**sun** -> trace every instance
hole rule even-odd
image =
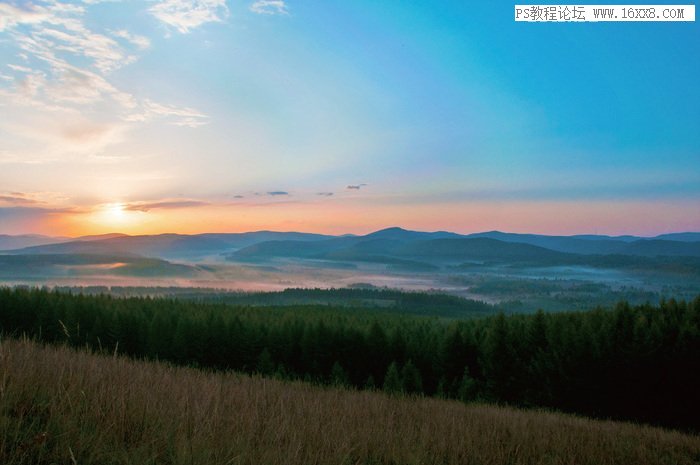
[[[125,220],[127,215],[125,211],[124,205],[120,203],[114,203],[112,204],[107,204],[104,209],[105,217],[114,223],[119,223]]]
[[[95,211],[92,217],[93,222],[101,227],[101,229],[105,228],[111,230],[116,229],[121,230],[135,226],[139,222],[137,212],[131,211],[122,203],[108,203],[99,206]]]

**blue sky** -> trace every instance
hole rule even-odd
[[[193,233],[191,217],[202,230],[292,229],[337,232],[361,232],[393,224],[424,229],[482,230],[493,229],[559,233],[593,232],[650,234],[700,228],[700,60],[698,23],[612,23],[538,24],[513,22],[513,4],[505,2],[350,2],[182,0],[148,1],[90,1],[0,2],[0,233],[157,232],[158,228]]]

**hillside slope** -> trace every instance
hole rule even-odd
[[[700,457],[700,437],[665,430],[622,423],[589,420],[561,414],[527,411],[414,397],[392,397],[379,393],[315,387],[308,384],[202,371],[156,363],[138,362],[115,356],[101,356],[59,348],[42,347],[27,341],[3,340],[0,344],[0,377],[3,381],[0,399],[0,463],[7,465],[43,463],[115,464],[119,463],[220,464],[456,464],[473,463],[506,464],[564,463],[571,464],[692,464]]]

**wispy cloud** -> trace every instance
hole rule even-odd
[[[267,195],[272,196],[288,196],[289,194],[288,192],[284,191],[271,191],[267,192]]]
[[[15,221],[22,220],[26,220],[44,218],[51,215],[59,214],[73,211],[71,209],[55,208],[47,208],[27,206],[18,206],[4,207],[0,206],[0,220],[8,221],[11,220]]]
[[[97,155],[109,145],[123,140],[125,134],[136,124],[162,120],[170,124],[195,128],[208,122],[207,116],[195,109],[170,103],[156,102],[147,97],[138,97],[117,87],[110,77],[113,71],[138,60],[138,55],[150,47],[150,39],[125,29],[100,31],[87,27],[85,17],[92,1],[76,4],[47,0],[16,6],[4,3],[0,4],[0,37],[13,46],[21,63],[8,63],[0,81],[0,99],[5,105],[5,110],[25,115],[0,121],[0,129],[43,146],[42,155],[34,151],[32,159],[49,159],[71,154],[89,152]],[[162,2],[152,7],[166,9],[176,3],[191,4],[195,15],[207,8],[223,9],[227,12],[224,0],[187,2]]]
[[[28,54],[47,61],[56,61],[59,55],[68,54],[80,56],[90,61],[90,65],[105,73],[135,61],[135,57],[129,56],[129,52],[110,37],[90,29],[84,24],[83,17],[86,11],[83,6],[51,1],[45,1],[34,4],[27,4],[27,8],[19,8],[8,5],[0,5],[0,12],[3,18],[0,23],[0,31],[8,31],[22,50]],[[17,26],[25,26],[25,29],[17,30]]]
[[[36,200],[30,199],[23,196],[13,195],[0,195],[0,203],[8,204],[13,205],[29,205],[38,203]]]
[[[140,106],[140,111],[132,113],[125,118],[128,121],[147,121],[156,118],[168,118],[172,124],[180,126],[196,127],[207,124],[208,116],[196,110],[191,108],[160,104],[147,98]]]
[[[115,31],[111,31],[112,35],[119,38],[124,39],[141,50],[144,50],[150,48],[151,42],[149,38],[141,35],[133,34],[127,30],[122,29]]]
[[[0,204],[12,206],[59,206],[64,204],[68,199],[65,195],[54,192],[34,192],[30,193],[18,192],[5,192],[0,194]]]
[[[32,69],[24,66],[12,64],[7,64],[8,67],[12,70],[21,73],[32,73],[33,71]]]
[[[363,184],[348,185],[347,184],[346,189],[351,190],[359,190],[363,187],[367,185],[368,184],[361,183]]]
[[[0,3],[0,31],[2,31],[20,24],[27,24],[25,25],[38,24],[47,20],[49,15],[42,9],[22,9],[7,3]]]
[[[272,15],[279,14],[289,14],[288,7],[284,0],[257,0],[250,5],[249,10],[255,13],[260,14]]]
[[[0,128],[12,133],[17,139],[31,141],[33,149],[27,153],[12,153],[0,154],[0,163],[27,164],[40,164],[62,160],[69,160],[79,158],[84,161],[89,161],[93,158],[99,158],[101,162],[108,161],[109,157],[101,157],[106,147],[123,141],[129,128],[124,122],[116,121],[100,121],[95,118],[84,117],[78,112],[56,110],[51,112],[31,111],[17,116],[14,121],[0,122]]]
[[[335,195],[334,194],[333,192],[319,192],[315,195],[319,196],[323,196],[328,197]]]
[[[198,207],[210,205],[210,203],[208,202],[193,200],[164,200],[166,201],[148,202],[137,202],[124,205],[124,210],[146,212],[153,209],[174,209]]]
[[[206,23],[213,22],[220,22],[227,18],[229,13],[225,0],[165,0],[159,2],[148,10],[149,12],[162,22],[174,28],[179,32],[184,34]]]

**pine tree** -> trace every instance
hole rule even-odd
[[[348,375],[341,365],[337,360],[332,366],[331,375],[331,383],[336,386],[347,386],[350,384]]]
[[[446,379],[443,375],[439,380],[436,388],[435,397],[442,398],[448,398],[449,396],[449,392]]]
[[[477,390],[477,385],[475,380],[471,377],[468,366],[466,366],[463,373],[458,390],[458,395],[460,400],[464,402],[468,402],[473,400],[476,398]]]
[[[485,344],[485,358],[484,365],[486,378],[490,394],[498,401],[510,402],[517,398],[517,394],[514,390],[514,383],[513,376],[515,356],[510,345],[508,323],[503,313],[500,313],[491,323]]]
[[[266,347],[260,354],[257,361],[257,372],[263,375],[270,375],[274,373],[275,369],[275,365],[274,361],[270,352]]]
[[[401,383],[403,392],[410,393],[422,393],[423,389],[422,377],[420,372],[413,363],[410,358],[403,367],[401,371]]]
[[[462,367],[464,366],[466,355],[466,347],[459,327],[454,323],[448,330],[442,341],[440,349],[440,358],[442,371],[447,382],[451,383],[461,376]]]
[[[383,388],[386,392],[394,394],[402,392],[402,382],[396,362],[392,362],[389,366],[385,375]]]

